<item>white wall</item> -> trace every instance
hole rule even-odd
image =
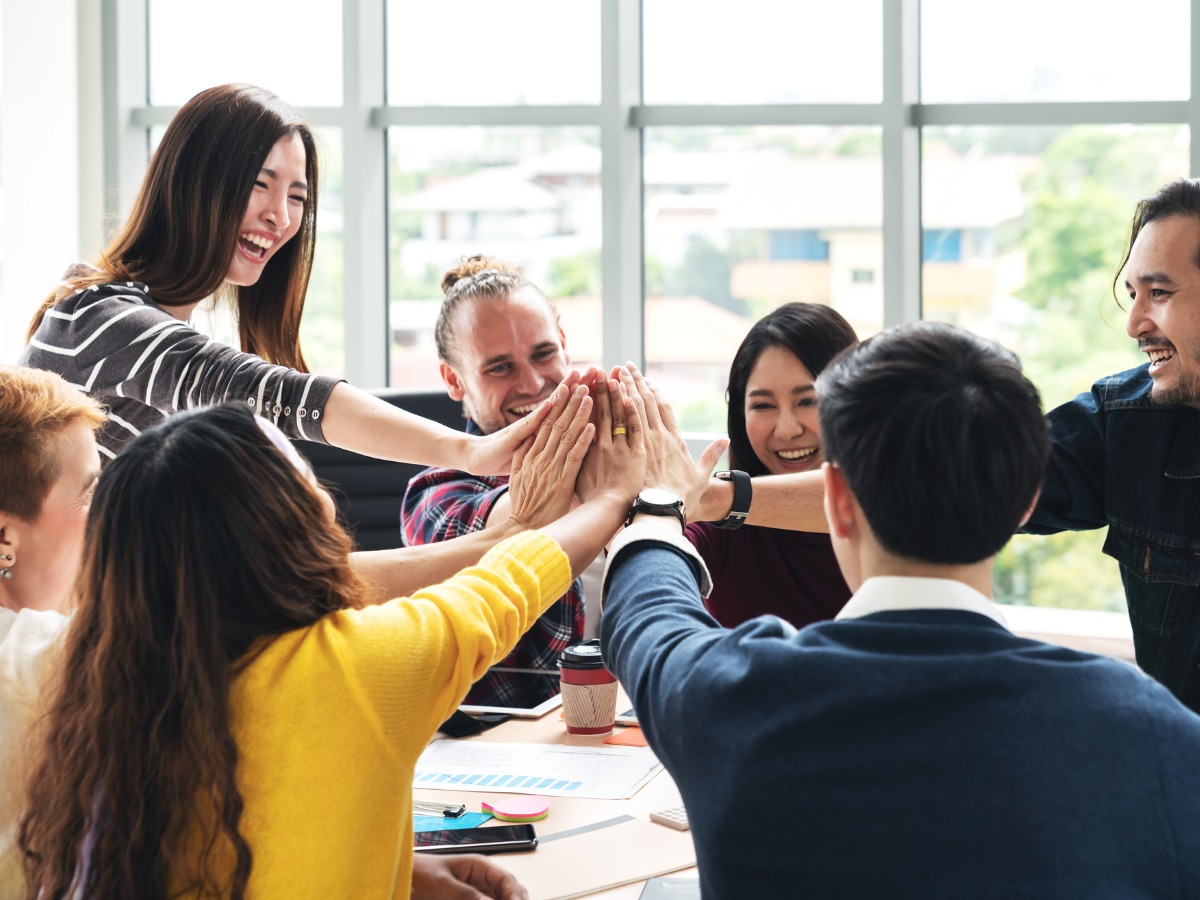
[[[92,257],[100,246],[103,222],[100,35],[100,0],[0,0],[0,185],[3,257],[0,267],[0,362],[14,362],[23,346],[26,327],[34,309],[71,261]]]

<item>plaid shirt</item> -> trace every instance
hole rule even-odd
[[[401,516],[401,532],[404,543],[409,546],[438,542],[483,530],[488,516],[498,500],[507,490],[508,478],[503,476],[474,476],[458,470],[433,467],[424,470],[410,481],[403,500]],[[555,671],[558,654],[567,646],[582,639],[585,613],[581,582],[576,578],[567,593],[548,608],[499,666]],[[464,702],[471,705],[530,706],[547,698],[527,696],[531,691],[515,683],[511,673],[489,672],[473,686]],[[477,426],[468,419],[467,433],[480,434]]]

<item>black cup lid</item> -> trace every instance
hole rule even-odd
[[[599,639],[593,639],[566,647],[560,654],[558,665],[573,668],[604,668],[605,664],[601,652]]]

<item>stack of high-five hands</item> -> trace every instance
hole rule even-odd
[[[573,574],[577,574],[593,560],[623,524],[637,494],[645,487],[665,488],[684,500],[685,510],[696,509],[712,469],[728,443],[723,438],[707,446],[698,465],[692,459],[671,410],[633,364],[605,373],[593,368],[569,375],[531,416],[538,418],[537,429],[514,451],[509,489],[511,505],[510,522],[523,528],[537,528],[557,541],[569,558]],[[524,900],[525,890],[500,867],[482,857],[460,857],[454,865],[417,858],[414,863],[412,897],[495,898],[499,900]]]
[[[692,459],[670,407],[632,362],[605,373],[592,367],[582,373],[571,373],[533,416],[543,417],[537,430],[514,454],[510,484],[511,516],[526,528],[539,528],[565,515],[574,503],[606,498],[627,510],[642,487],[666,488],[684,500],[685,511],[697,509],[710,474],[728,443],[724,438],[706,447],[698,463]]]

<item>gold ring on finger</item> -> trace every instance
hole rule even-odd
[[[612,436],[614,437],[627,434],[627,428],[623,425],[616,425],[612,430]]]

